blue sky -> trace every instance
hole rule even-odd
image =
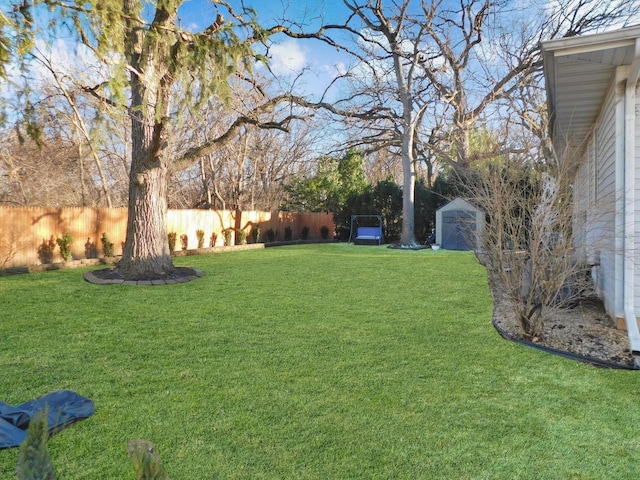
[[[296,80],[296,93],[309,96],[311,100],[317,100],[319,96],[337,75],[345,72],[354,60],[346,54],[317,40],[296,40],[280,34],[272,37],[269,51],[270,67],[278,81],[286,85]],[[265,27],[283,23],[283,19],[307,31],[315,31],[320,24],[335,23],[342,24],[350,13],[341,0],[243,0],[228,0],[236,12],[240,12],[243,4],[256,10],[258,22]],[[219,11],[228,20],[227,11],[210,0],[184,0],[179,12],[181,26],[187,30],[202,31],[213,22]],[[527,16],[526,12],[535,6],[547,5],[558,0],[513,0],[510,6],[514,15]],[[63,65],[74,61],[74,54],[69,47],[59,44],[55,48],[54,56],[60,59]],[[420,0],[413,0],[411,8],[419,8]],[[333,100],[340,96],[336,91],[326,99]],[[395,2],[384,0],[384,4],[387,8]],[[306,73],[301,77],[297,77],[302,71]]]
[[[344,19],[348,12],[342,0],[245,0],[244,5],[255,10],[258,15],[259,22],[264,26],[268,26],[279,21],[283,17],[293,21],[306,23],[323,18],[325,22],[336,22]],[[180,9],[180,15],[185,25],[192,23],[206,27],[205,22],[214,17],[217,12],[216,6],[208,0],[185,0]],[[230,3],[237,12],[241,12],[241,2],[237,0],[231,0]],[[220,11],[224,11],[221,7]]]
[[[304,69],[309,69],[304,77],[296,80],[303,93],[310,94],[319,94],[339,72],[343,72],[350,59],[347,55],[316,40],[299,40],[290,38],[280,34],[272,37],[269,53],[271,70],[284,82],[291,81]],[[256,10],[258,23],[264,27],[270,27],[282,23],[283,19],[298,24],[306,31],[313,31],[321,24],[343,22],[349,13],[342,0],[245,0],[243,5]],[[185,28],[196,31],[206,28],[219,11],[227,18],[225,10],[217,7],[208,0],[185,0],[179,11],[181,24]],[[230,3],[237,13],[241,11],[241,1],[231,0]]]
[[[279,33],[270,39],[269,64],[272,71],[284,88],[295,79],[297,94],[308,95],[312,98],[322,91],[350,60],[346,54],[341,53],[317,40],[296,40]],[[305,30],[312,30],[322,23],[331,22],[338,23],[343,22],[348,11],[341,0],[244,0],[244,6],[256,9],[258,22],[266,28],[282,23],[282,18],[303,26]],[[92,65],[96,64],[90,51],[86,49],[75,49],[75,40],[70,40],[67,32],[61,29],[55,36],[50,47],[46,45],[47,39],[41,38],[37,45],[50,56],[54,64],[66,72],[75,72],[89,75],[95,74],[96,68],[84,68],[81,64]],[[229,17],[224,7],[217,7],[211,0],[185,0],[179,10],[180,23],[183,28],[193,31],[202,31],[211,24],[219,11],[228,21]],[[16,66],[9,66],[9,75],[18,82],[19,73]],[[228,0],[237,13],[242,11],[240,0]],[[48,72],[34,73],[36,78],[49,76]],[[0,85],[0,95],[5,94],[8,85]],[[302,79],[297,77],[302,70],[306,72]],[[34,64],[35,71],[41,70],[39,64]],[[87,83],[98,83],[95,78]],[[154,15],[150,9],[147,14]],[[75,65],[79,68],[68,68]]]

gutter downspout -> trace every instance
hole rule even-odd
[[[635,310],[635,276],[634,259],[629,257],[635,250],[633,243],[637,241],[635,237],[635,163],[635,143],[636,117],[635,110],[637,82],[640,76],[640,38],[636,38],[634,56],[626,83],[624,98],[624,137],[624,169],[625,175],[624,190],[624,247],[623,251],[624,293],[624,314],[631,351],[636,367],[640,367],[640,335]]]

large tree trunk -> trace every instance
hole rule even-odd
[[[174,269],[169,248],[166,223],[167,209],[166,195],[167,185],[167,171],[166,167],[159,165],[155,167],[132,170],[129,193],[129,209],[126,239],[122,259],[118,265],[118,270],[123,277],[131,280],[162,278],[172,273]]]
[[[139,27],[140,23],[132,22],[129,41],[132,46],[130,55],[131,73],[131,102],[129,112],[132,123],[132,142],[127,232],[122,258],[117,267],[119,273],[126,279],[136,280],[164,278],[174,272],[168,241],[166,222],[167,212],[167,197],[168,163],[166,151],[166,120],[168,116],[171,80],[167,73],[170,40],[163,30],[157,30],[149,40]],[[169,23],[176,11],[160,11],[155,17]],[[133,12],[137,0],[124,0],[125,11]]]
[[[414,130],[412,125],[407,125],[403,136],[402,147],[403,181],[403,193],[402,195],[403,201],[402,229],[400,242],[402,246],[409,247],[413,247],[417,245],[415,237],[415,184],[416,174],[413,153]]]
[[[414,102],[412,90],[413,68],[409,69],[405,77],[405,68],[402,62],[404,57],[401,45],[398,41],[398,32],[392,32],[387,28],[386,35],[392,48],[394,68],[399,94],[402,104],[403,115],[401,152],[403,172],[403,190],[402,194],[403,202],[401,239],[400,240],[401,246],[407,248],[417,247],[417,242],[415,238],[415,190],[416,172],[414,158],[416,119],[413,107]]]
[[[416,174],[414,158],[410,150],[407,152],[403,152],[402,158],[403,168],[403,188],[402,197],[403,201],[402,218],[402,227],[400,243],[402,247],[412,248],[418,245],[415,236],[415,190]]]
[[[129,193],[127,234],[122,258],[117,269],[126,279],[148,279],[165,277],[174,271],[168,241],[166,222],[167,212],[167,185],[168,167],[163,142],[163,121],[159,120],[150,104],[155,105],[159,96],[164,104],[169,95],[162,95],[162,86],[157,84],[150,88],[137,81],[132,82],[132,157],[129,184]],[[135,107],[145,101],[148,107],[142,110]]]

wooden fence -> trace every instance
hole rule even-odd
[[[72,253],[74,259],[88,258],[86,246],[95,245],[100,255],[102,251],[100,239],[104,232],[114,245],[114,255],[120,255],[126,235],[127,208],[76,208],[14,207],[0,206],[0,268],[34,265],[40,263],[37,251],[42,242],[57,238],[68,232],[73,238]],[[198,247],[196,230],[205,231],[205,247],[209,247],[213,235],[216,247],[224,244],[224,230],[231,229],[235,232],[243,230],[248,241],[252,241],[251,232],[259,225],[260,233],[259,242],[264,242],[269,228],[277,235],[277,240],[284,240],[286,227],[291,228],[292,239],[302,239],[304,226],[309,228],[308,240],[321,240],[321,227],[326,226],[329,230],[329,238],[333,238],[334,228],[332,214],[280,212],[199,210],[168,210],[168,232],[175,232],[178,238],[176,249],[181,249],[180,236],[187,235],[189,249]],[[61,261],[57,245],[53,262]]]

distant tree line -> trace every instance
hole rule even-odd
[[[333,212],[337,239],[343,241],[349,240],[352,215],[381,215],[383,220],[383,230],[385,242],[390,243],[399,242],[402,233],[403,193],[402,186],[390,175],[383,179],[369,180],[365,172],[365,156],[356,150],[349,150],[343,157],[324,157],[319,161],[317,170],[314,175],[306,177],[296,177],[284,186],[288,196],[280,209],[290,211]],[[416,183],[414,216],[416,237],[420,243],[424,243],[435,227],[435,214],[437,209],[448,202],[459,189],[455,176],[449,175],[445,168],[428,187],[425,178],[421,177]]]

